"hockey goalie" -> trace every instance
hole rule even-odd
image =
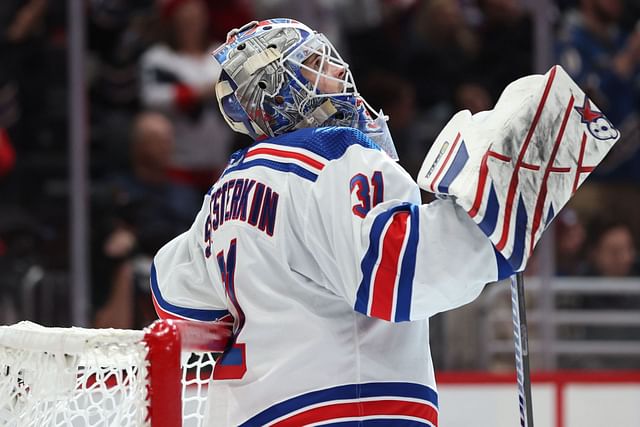
[[[220,109],[231,129],[252,136],[253,144],[233,154],[220,179],[211,187],[191,228],[165,245],[156,255],[152,269],[151,287],[158,315],[206,322],[233,318],[233,341],[216,365],[206,420],[213,425],[242,426],[353,425],[438,426],[438,397],[429,347],[429,317],[473,301],[487,284],[522,270],[545,228],[618,138],[617,130],[558,66],[544,76],[531,76],[510,85],[493,110],[475,115],[461,111],[444,129],[424,161],[417,183],[442,197],[428,205],[421,204],[419,185],[394,161],[398,158],[382,112],[376,113],[359,94],[348,66],[324,35],[288,18],[250,23],[232,32],[213,56],[223,69],[216,91]]]

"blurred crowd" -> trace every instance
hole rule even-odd
[[[229,130],[218,111],[213,89],[220,70],[209,53],[224,40],[228,31],[254,19],[291,16],[326,34],[350,64],[360,91],[371,105],[386,112],[402,164],[414,177],[432,141],[453,113],[464,108],[476,112],[491,109],[508,82],[540,70],[534,62],[535,8],[546,2],[511,0],[82,0],[86,11],[86,65],[88,110],[83,118],[89,126],[92,316],[94,327],[142,327],[155,318],[147,291],[150,256],[166,241],[189,227],[205,193],[223,168],[231,152],[249,141]],[[39,263],[45,271],[68,270],[69,201],[68,50],[67,1],[58,0],[3,0],[0,5],[0,266],[2,287],[21,282],[30,264]],[[551,0],[544,14],[554,34],[551,58],[565,68],[622,132],[622,140],[554,223],[556,275],[611,276],[640,276],[636,245],[640,242],[640,139],[638,134],[640,42],[640,3],[630,0]]]

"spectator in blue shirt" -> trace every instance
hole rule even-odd
[[[622,139],[595,172],[594,177],[603,180],[619,182],[624,181],[640,182],[640,136],[638,132],[638,107],[639,95],[638,91],[640,54],[640,31],[625,32],[620,25],[623,7],[621,0],[581,0],[578,10],[568,12],[561,27],[557,51],[559,62],[578,83],[598,106],[604,110],[617,128],[621,130]]]

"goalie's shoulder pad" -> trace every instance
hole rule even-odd
[[[457,203],[464,208],[516,271],[522,270],[546,227],[619,138],[619,132],[560,66],[554,66],[547,74],[528,76],[511,83],[504,91],[493,110],[472,115],[468,110],[457,113],[441,132],[426,157],[418,176],[418,184],[426,191],[455,197]]]

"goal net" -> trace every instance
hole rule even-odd
[[[0,426],[14,427],[111,426],[134,427],[143,426],[158,427],[203,426],[208,383],[213,374],[214,354],[224,351],[231,334],[231,325],[227,323],[199,323],[180,320],[159,320],[143,331],[129,330],[71,328],[50,328],[27,322],[0,327]]]

